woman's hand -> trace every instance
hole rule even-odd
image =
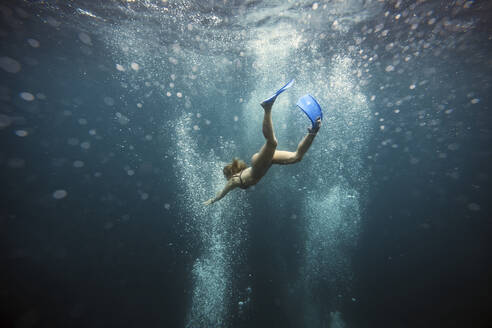
[[[214,202],[214,198],[212,198],[208,200],[204,202],[203,201],[203,205],[209,205],[213,203]]]

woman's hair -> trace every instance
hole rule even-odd
[[[226,165],[223,170],[223,173],[227,180],[229,180],[233,175],[238,173],[244,169],[248,167],[246,163],[238,158],[234,158],[232,162],[232,163]]]

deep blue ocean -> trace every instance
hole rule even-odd
[[[180,327],[185,328],[274,327],[339,328],[490,327],[492,323],[492,87],[492,2],[485,0],[316,0],[123,0],[23,1],[1,1],[0,12],[0,326],[20,328],[49,327]],[[324,112],[323,126],[303,160],[295,165],[274,166],[254,188],[233,190],[221,201],[206,207],[201,203],[215,195],[225,184],[222,168],[236,156],[248,162],[263,144],[261,102],[293,77],[296,83],[278,98],[272,110],[279,149],[294,151],[311,123],[295,104],[307,92],[317,98]]]

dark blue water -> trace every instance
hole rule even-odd
[[[2,327],[489,327],[491,320],[491,168],[492,7],[487,1],[238,1],[135,1],[7,2],[0,5],[0,170],[1,174],[0,243],[0,316]],[[201,204],[224,186],[222,167],[235,156],[248,161],[264,142],[261,132],[262,110],[258,103],[293,77],[296,84],[277,99],[272,114],[280,149],[295,150],[310,123],[294,104],[306,92],[316,96],[324,111],[323,126],[306,156],[299,164],[273,167],[258,185],[245,191],[235,190],[208,208]]]

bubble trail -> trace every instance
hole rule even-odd
[[[371,116],[366,97],[362,94],[350,76],[352,61],[349,57],[335,56],[328,73],[329,88],[321,91],[325,103],[329,103],[331,108],[326,111],[327,120],[315,146],[328,145],[321,151],[310,154],[315,160],[309,162],[311,166],[310,171],[316,172],[320,183],[314,185],[314,192],[307,196],[303,207],[306,220],[305,257],[301,272],[305,295],[305,325],[311,327],[322,327],[327,315],[315,299],[322,297],[336,308],[340,302],[349,297],[352,285],[352,276],[350,252],[354,249],[358,241],[361,217],[361,198],[365,191],[367,177],[362,168],[362,158],[371,130],[370,120]],[[320,296],[320,290],[328,291]]]
[[[238,193],[232,193],[220,201],[208,207],[204,206],[202,202],[211,197],[224,185],[220,162],[213,153],[204,157],[199,152],[193,135],[191,115],[189,115],[179,120],[175,125],[177,153],[178,179],[182,181],[185,193],[181,206],[187,209],[187,220],[191,220],[190,225],[200,237],[202,246],[201,255],[195,261],[192,272],[193,280],[193,292],[191,298],[191,307],[188,312],[186,327],[220,327],[227,326],[229,310],[231,282],[233,276],[232,267],[235,261],[239,261],[231,254],[238,254],[238,245],[237,240],[241,240],[240,229],[233,229],[229,226],[233,223],[237,224],[243,215],[244,205],[244,201],[238,200]]]

